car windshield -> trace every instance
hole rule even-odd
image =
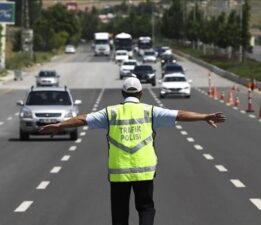
[[[152,51],[147,51],[143,53],[145,54],[143,55],[150,56],[154,56],[156,54]]]
[[[26,102],[26,105],[71,105],[71,100],[69,96],[68,92],[64,91],[31,91],[29,95]]]
[[[165,71],[171,72],[169,71],[174,72],[179,72],[184,73],[183,68],[180,66],[174,65],[176,66],[167,66],[165,69]]]
[[[186,81],[185,77],[165,77],[164,82],[182,82]]]
[[[132,66],[137,64],[135,63],[137,62],[124,62],[123,65],[132,65]]]
[[[42,71],[39,73],[39,77],[55,77],[56,75],[57,74],[53,71]]]
[[[135,71],[142,72],[140,71],[145,72],[153,72],[153,70],[151,66],[137,66],[139,67],[135,67]]]
[[[121,56],[127,55],[127,53],[125,52],[117,52],[116,55]]]

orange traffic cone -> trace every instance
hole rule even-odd
[[[222,91],[220,97],[220,101],[225,101],[225,93],[226,92]]]
[[[235,98],[235,102],[234,106],[239,109],[240,107],[240,102],[239,97],[237,97]]]
[[[227,105],[234,105],[233,91],[231,90],[230,90],[227,100]]]
[[[213,97],[214,99],[218,99],[218,93],[217,88],[218,87],[214,86]]]

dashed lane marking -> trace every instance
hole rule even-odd
[[[208,160],[214,160],[214,157],[212,155],[208,154],[203,154],[204,157]]]
[[[77,148],[77,146],[71,146],[69,149],[69,151],[75,151]]]
[[[60,171],[62,167],[53,167],[53,169],[49,172],[52,173],[59,173],[59,171]]]
[[[227,172],[228,170],[222,165],[215,165],[215,166],[219,171],[220,172]]]
[[[189,134],[185,131],[183,129],[180,133],[183,135],[187,135]]]
[[[0,126],[4,124],[4,122],[0,121]]]
[[[188,137],[187,140],[189,142],[194,142],[195,141],[192,137]]]
[[[89,127],[85,126],[84,125],[83,130],[88,130],[88,128]]]
[[[256,118],[256,116],[252,114],[250,114],[249,117],[252,118]]]
[[[246,114],[246,111],[243,110],[239,111],[243,114]]]
[[[21,203],[14,211],[15,212],[23,212],[27,211],[27,210],[33,203],[33,201],[25,201]]]
[[[8,120],[12,120],[14,118],[11,116],[6,119]]]
[[[200,145],[194,145],[194,148],[197,150],[203,150],[203,147]]]
[[[68,161],[69,160],[71,156],[69,155],[64,155],[61,159],[61,161]]]
[[[19,112],[17,112],[13,115],[18,116],[19,114]]]
[[[255,198],[251,198],[250,201],[259,209],[257,210],[261,210],[261,199]]]
[[[176,125],[177,130],[178,129],[182,129],[182,126],[180,125]]]
[[[236,179],[230,179],[231,182],[235,187],[240,188],[245,188],[246,187],[240,180]]]
[[[81,140],[83,139],[79,138],[74,142],[77,143],[81,143],[83,141]]]
[[[86,132],[82,132],[81,131],[80,136],[85,136],[86,134]]]
[[[41,190],[43,190],[47,188],[47,187],[50,183],[50,181],[42,181],[37,187],[36,189]]]

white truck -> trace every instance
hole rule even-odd
[[[106,32],[99,32],[94,34],[94,54],[95,56],[100,55],[105,55],[110,56],[111,52],[110,43],[110,34]]]

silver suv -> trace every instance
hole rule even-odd
[[[20,115],[20,140],[28,140],[30,134],[36,135],[40,134],[39,131],[40,127],[48,124],[61,122],[75,116],[79,113],[78,105],[81,104],[81,100],[77,100],[73,101],[72,95],[67,87],[34,87],[32,86],[30,90],[26,95],[25,102],[21,100],[17,101],[17,105],[21,106]],[[69,134],[71,140],[76,140],[78,137],[78,133],[77,128],[67,128],[63,130],[58,134]]]
[[[39,86],[59,86],[59,80],[60,76],[58,75],[56,71],[52,70],[43,70],[39,72],[40,73],[36,76],[36,85]]]

